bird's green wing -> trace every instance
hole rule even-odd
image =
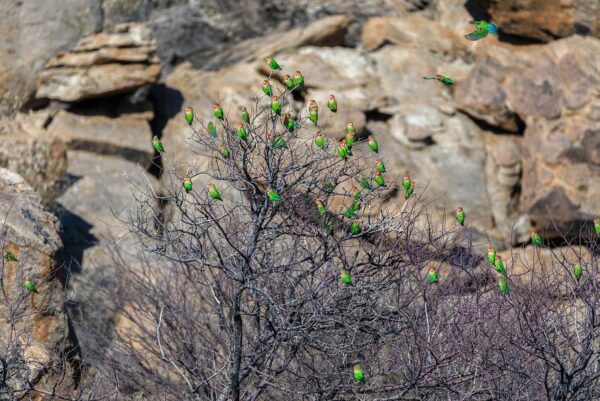
[[[476,41],[482,39],[487,36],[487,33],[479,30],[475,30],[467,35],[465,35],[465,38],[472,41]]]
[[[478,25],[483,21],[473,20],[468,23],[474,25]]]

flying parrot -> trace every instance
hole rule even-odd
[[[272,141],[271,146],[275,149],[280,149],[287,148],[287,143],[284,137],[280,136],[274,140]]]
[[[26,280],[24,285],[25,289],[30,293],[38,293],[36,285],[31,281],[30,280]]]
[[[537,247],[541,247],[543,243],[542,244],[542,240],[539,234],[535,232],[532,232],[531,237],[533,245]]]
[[[188,106],[187,106],[184,111],[184,115],[186,120],[189,125],[192,125],[194,118],[194,113],[192,107]]]
[[[402,184],[403,188],[407,191],[411,188],[411,180],[409,176],[407,175],[403,177]]]
[[[282,109],[281,103],[276,95],[273,95],[272,98],[271,103],[271,107],[274,112],[278,115],[282,114],[281,113],[281,109]]]
[[[242,107],[241,110],[241,116],[244,123],[248,124],[250,123],[250,119],[249,114],[246,108],[247,107]]]
[[[353,235],[355,235],[359,234],[362,230],[360,224],[357,222],[352,222],[351,225],[350,229],[350,233]]]
[[[462,207],[458,207],[456,213],[456,219],[461,226],[464,225],[465,218],[465,214]]]
[[[315,145],[319,148],[322,149],[325,147],[326,141],[325,137],[322,136],[320,131],[316,133],[315,141]]]
[[[385,173],[386,171],[385,165],[382,160],[377,160],[375,166],[376,170],[382,173]]]
[[[262,90],[264,94],[268,96],[272,96],[273,94],[272,86],[268,80],[263,80],[262,85]]]
[[[288,90],[289,90],[293,89],[295,85],[294,82],[290,76],[286,74],[283,79],[285,85]]]
[[[348,149],[346,145],[346,140],[344,139],[342,139],[339,144],[338,149],[338,155],[343,159],[347,159],[348,157]]]
[[[273,202],[282,202],[282,199],[280,195],[273,189],[269,187],[267,193],[268,199]]]
[[[360,178],[359,182],[364,189],[371,190],[372,188],[371,184],[367,178],[363,176],[363,177]]]
[[[374,137],[371,135],[369,135],[368,138],[368,143],[369,147],[373,152],[378,153],[378,144]]]
[[[415,181],[411,181],[410,183],[410,187],[405,192],[405,198],[407,201],[414,192]]]
[[[510,295],[511,293],[511,291],[508,285],[507,280],[505,276],[500,276],[498,279],[498,288],[501,293],[505,295]]]
[[[383,174],[379,171],[375,171],[375,175],[374,179],[376,183],[380,186],[384,187],[386,186],[384,178],[381,174]]]
[[[247,131],[242,123],[238,127],[238,128],[236,131],[236,136],[241,139],[244,140],[248,139],[247,138]]]
[[[264,58],[269,67],[273,70],[279,70],[283,69],[281,67],[276,60],[271,56],[269,56]]]
[[[18,260],[14,254],[10,251],[6,251],[4,255],[4,259],[8,262],[18,261]]]
[[[491,247],[493,246],[488,246],[487,251],[488,262],[493,266],[495,266],[496,252],[495,248]]]
[[[361,367],[358,363],[353,366],[354,380],[363,384],[365,384],[366,380],[364,372]]]
[[[207,130],[210,136],[217,138],[215,137],[219,136],[217,134],[217,129],[215,125],[212,121],[210,121],[207,126]]]
[[[497,27],[493,24],[489,23],[485,21],[470,21],[469,24],[475,25],[475,31],[474,31],[466,35],[465,34],[465,38],[472,41],[476,41],[485,38],[489,33],[495,36],[498,34]]]
[[[159,138],[156,136],[154,136],[152,142],[152,144],[155,150],[160,153],[165,153],[165,150],[163,145]]]
[[[318,116],[318,109],[315,107],[317,106],[312,106],[309,114],[309,118],[314,125],[317,126]]]
[[[303,87],[304,85],[304,78],[301,73],[300,71],[295,71],[293,81],[296,86]]]
[[[342,283],[348,286],[352,286],[354,285],[353,283],[352,276],[348,273],[344,271],[341,271],[340,274],[340,279]]]
[[[221,154],[225,159],[229,158],[230,154],[229,149],[223,144],[220,145],[220,150]]]
[[[283,124],[286,128],[288,131],[293,132],[295,128],[296,129],[300,128],[300,125],[294,118],[290,117],[290,113],[287,113],[282,116],[283,120]]]
[[[438,274],[437,269],[433,266],[431,266],[428,271],[427,278],[430,284],[431,283],[436,283],[438,280]]]
[[[596,234],[600,235],[600,219],[594,219],[594,227]]]
[[[441,82],[447,86],[453,86],[454,84],[453,80],[450,78],[440,74],[437,74],[431,77],[423,77],[423,79],[430,80],[437,80],[440,82]]]
[[[222,200],[221,195],[219,191],[214,184],[210,183],[208,185],[208,193],[211,198],[215,200]]]
[[[189,193],[192,191],[193,184],[191,179],[190,177],[186,175],[183,179],[183,180],[182,184],[186,192]]]
[[[507,275],[502,259],[500,255],[496,255],[495,258],[495,265],[494,263],[495,268],[501,275],[506,276],[508,276]]]
[[[583,273],[583,269],[581,265],[579,264],[575,264],[573,268],[573,274],[575,278],[576,278],[578,282]]]
[[[327,105],[330,111],[335,112],[333,113],[337,112],[337,102],[334,96],[335,95],[329,95]]]
[[[324,216],[326,212],[326,207],[320,199],[318,199],[315,201],[317,208],[317,210],[320,216]]]
[[[222,120],[224,119],[224,115],[223,110],[219,104],[218,103],[214,103],[216,104],[213,104],[213,113],[216,118]]]

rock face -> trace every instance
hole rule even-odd
[[[150,32],[143,24],[125,24],[116,26],[113,33],[103,33],[82,39],[71,51],[60,55],[49,61],[45,70],[38,75],[36,97],[54,99],[70,102],[131,91],[137,88],[156,82],[160,73],[160,66],[155,55],[156,48]]]
[[[4,298],[0,306],[0,358],[9,364],[2,367],[9,380],[7,384],[19,397],[23,396],[30,383],[41,391],[52,392],[55,385],[58,393],[66,395],[77,387],[80,374],[80,353],[76,337],[64,308],[63,286],[62,282],[65,278],[58,259],[62,244],[58,233],[60,226],[56,218],[42,208],[39,197],[34,191],[20,176],[0,167],[0,215],[5,222],[0,233],[3,255],[9,250],[18,260],[8,262],[3,256],[1,261],[0,276],[2,280]],[[27,279],[36,284],[38,293],[28,293],[23,286]],[[32,400],[42,400],[40,393],[31,393]],[[14,325],[10,331],[8,323]],[[0,395],[6,390],[3,386]]]
[[[485,0],[487,11],[491,16],[493,22],[498,24],[502,32],[521,37],[547,42],[560,38],[576,34],[600,37],[600,23],[597,17],[600,13],[600,4],[596,1],[574,0],[551,1],[539,0]]]
[[[62,179],[67,170],[66,145],[59,139],[48,134],[44,127],[51,117],[49,113],[40,112],[29,115],[18,114],[15,119],[2,119],[0,123],[0,166],[5,167],[19,174],[40,193],[43,202],[48,205],[60,191],[62,184]]]

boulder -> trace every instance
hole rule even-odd
[[[91,116],[80,115],[67,112],[63,110],[56,115],[48,128],[49,133],[63,140],[70,149],[87,151],[98,154],[115,155],[139,164],[145,168],[149,167],[154,151],[151,143],[152,133],[147,120],[136,115],[124,115],[114,118],[101,115]]]
[[[70,51],[56,57],[48,62],[45,69],[38,75],[36,97],[72,102],[131,91],[140,87],[156,82],[160,74],[161,68],[155,55],[156,47],[148,28],[140,24],[117,25],[112,33],[103,32],[93,36],[84,38]]]
[[[0,165],[20,174],[30,185],[38,191],[44,204],[49,205],[62,189],[64,183],[63,179],[67,169],[66,146],[64,142],[48,133],[45,128],[47,124],[51,119],[51,114],[46,112],[27,114],[18,113],[14,119],[5,118],[0,121]]]
[[[81,357],[77,339],[64,308],[63,282],[65,275],[59,260],[62,244],[59,234],[60,226],[58,220],[41,206],[40,198],[21,176],[0,167],[0,215],[3,221],[2,232],[2,254],[0,274],[2,284],[3,301],[0,305],[0,357],[3,362],[3,369],[8,381],[3,384],[18,396],[40,401],[43,397],[38,392],[25,390],[31,388],[66,396],[76,388],[80,374]],[[37,293],[29,293],[23,288],[27,279],[37,286]],[[4,256],[8,250],[18,259],[10,262]]]

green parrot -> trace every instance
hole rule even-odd
[[[222,200],[221,195],[219,191],[214,184],[210,183],[208,185],[208,193],[211,199],[212,198],[214,200]]]
[[[189,125],[192,125],[194,118],[194,113],[192,107],[188,106],[187,106],[184,111],[184,115],[186,120]]]
[[[346,211],[344,214],[345,217],[350,219],[355,218],[356,218],[356,211],[358,211],[359,210],[361,205],[360,202],[354,202]]]
[[[270,56],[264,58],[269,67],[273,70],[279,70],[283,69],[281,67],[275,59],[274,57]]]
[[[359,182],[364,189],[371,190],[372,188],[371,184],[367,178],[363,176],[363,177],[360,178]]]
[[[190,177],[186,175],[183,179],[183,180],[182,184],[186,192],[189,193],[192,191],[193,184],[191,179]]]
[[[327,229],[328,235],[332,236],[334,233],[334,225],[332,221],[330,221],[326,223],[326,227]]]
[[[594,229],[596,233],[596,234],[600,235],[600,219],[594,219]]]
[[[507,276],[507,272],[506,271],[500,255],[496,255],[495,258],[495,262],[494,264],[495,268],[501,275],[506,276]]]
[[[354,140],[355,133],[353,132],[348,132],[346,136],[346,146],[348,153],[349,156],[352,156],[352,147],[355,141]]]
[[[386,185],[384,178],[381,174],[383,174],[379,171],[376,171],[375,174],[374,180],[379,186],[383,187],[387,186]]]
[[[378,144],[374,137],[371,135],[369,135],[368,138],[368,143],[369,147],[373,152],[378,153]]]
[[[212,121],[210,121],[207,126],[207,130],[210,136],[211,136],[215,138],[218,136],[217,131],[217,129],[215,125]]]
[[[283,79],[285,85],[288,90],[292,90],[295,86],[293,79],[288,75],[286,74]]]
[[[267,80],[263,80],[262,85],[262,90],[264,94],[270,97],[274,94],[273,93],[272,87],[269,81]]]
[[[271,146],[275,149],[279,149],[288,148],[287,143],[284,137],[280,136],[278,137],[272,141]]]
[[[14,254],[10,251],[5,251],[4,258],[7,262],[11,262],[18,261],[18,260]]]
[[[248,124],[250,123],[250,119],[249,114],[246,108],[247,107],[242,107],[241,110],[241,116],[244,123]]]
[[[213,106],[213,113],[216,118],[222,120],[224,119],[224,114],[223,110],[219,104],[218,103],[214,103]]]
[[[315,108],[318,113],[318,106],[315,100],[313,99],[309,101],[308,110],[310,112],[312,108]]]
[[[351,132],[355,134],[356,132],[356,130],[352,122],[348,122],[347,124],[346,131],[347,133],[351,133]]]
[[[414,191],[415,181],[411,181],[410,183],[410,187],[405,192],[405,200],[407,200],[413,195]]]
[[[362,194],[360,190],[358,188],[354,187],[353,187],[351,191],[354,200],[359,200],[361,198]]]
[[[464,224],[465,218],[465,214],[462,207],[458,207],[456,213],[456,219],[461,226],[465,225]]]
[[[273,202],[282,202],[282,199],[280,195],[273,189],[269,187],[267,191],[267,195],[269,200]]]
[[[337,112],[337,102],[334,95],[329,95],[327,105],[330,111],[335,112],[333,113]]]
[[[287,113],[282,116],[284,125],[288,131],[293,132],[295,128],[296,129],[300,128],[300,125],[294,118],[290,117],[290,113]]]
[[[38,293],[36,285],[31,281],[30,280],[26,280],[24,285],[25,289],[30,293]]]
[[[438,74],[435,75],[431,77],[423,77],[423,79],[430,80],[437,80],[440,82],[441,82],[447,86],[453,86],[454,84],[453,80],[451,78]]]
[[[325,147],[326,143],[327,142],[325,137],[322,136],[320,131],[319,130],[316,134],[315,140],[315,144],[318,148],[322,149]]]
[[[575,264],[573,268],[573,274],[575,278],[579,281],[583,273],[583,269],[581,265],[579,264]]]
[[[358,363],[353,366],[354,380],[363,384],[365,384],[366,380],[364,372],[361,367]]]
[[[407,191],[411,188],[411,180],[409,176],[407,175],[403,177],[402,184],[403,188]]]
[[[165,150],[163,145],[159,138],[156,136],[154,136],[152,142],[152,144],[155,150],[160,153],[165,153]]]
[[[241,139],[244,140],[248,139],[247,138],[247,131],[242,123],[238,127],[238,128],[236,131],[236,136]]]
[[[465,38],[472,41],[476,41],[485,38],[489,34],[496,36],[498,33],[497,27],[493,24],[489,23],[485,21],[471,21],[468,23],[476,26],[474,31],[465,36]]]
[[[543,244],[542,240],[540,236],[540,235],[535,232],[532,232],[531,237],[533,245],[537,247],[541,247]]]
[[[324,216],[326,213],[326,207],[320,199],[318,199],[315,201],[317,208],[317,210],[320,216]]]
[[[342,139],[339,144],[338,149],[338,155],[343,159],[347,159],[348,157],[348,149],[346,145],[346,140],[344,139]]]
[[[500,276],[498,279],[498,288],[501,293],[505,295],[510,295],[511,293],[511,291],[508,285],[507,280],[505,276]]]
[[[344,271],[341,271],[340,274],[340,279],[342,283],[348,286],[354,286],[353,279],[352,281],[352,276],[348,273]]]
[[[220,147],[220,152],[224,159],[225,157],[225,159],[229,158],[230,154],[230,152],[228,148],[223,144],[221,144]]]
[[[301,73],[300,71],[295,71],[293,80],[295,85],[301,87],[303,87],[305,82],[304,83],[304,78]]]
[[[428,271],[427,278],[430,284],[431,283],[436,283],[438,280],[438,274],[437,269],[433,266],[431,266]]]
[[[488,246],[487,251],[488,262],[493,266],[495,266],[496,250],[492,246]]]
[[[282,114],[281,113],[282,108],[281,103],[276,95],[273,95],[272,98],[271,103],[271,107],[274,112],[278,115]]]
[[[375,165],[376,170],[382,173],[385,173],[386,171],[386,170],[385,166],[382,160],[377,160],[376,163],[376,167]]]
[[[310,111],[309,116],[310,121],[316,126],[317,126],[318,118],[318,108],[317,110],[316,106],[312,106]]]
[[[360,233],[363,230],[358,222],[352,222],[350,228],[350,232],[352,235],[356,235]]]

